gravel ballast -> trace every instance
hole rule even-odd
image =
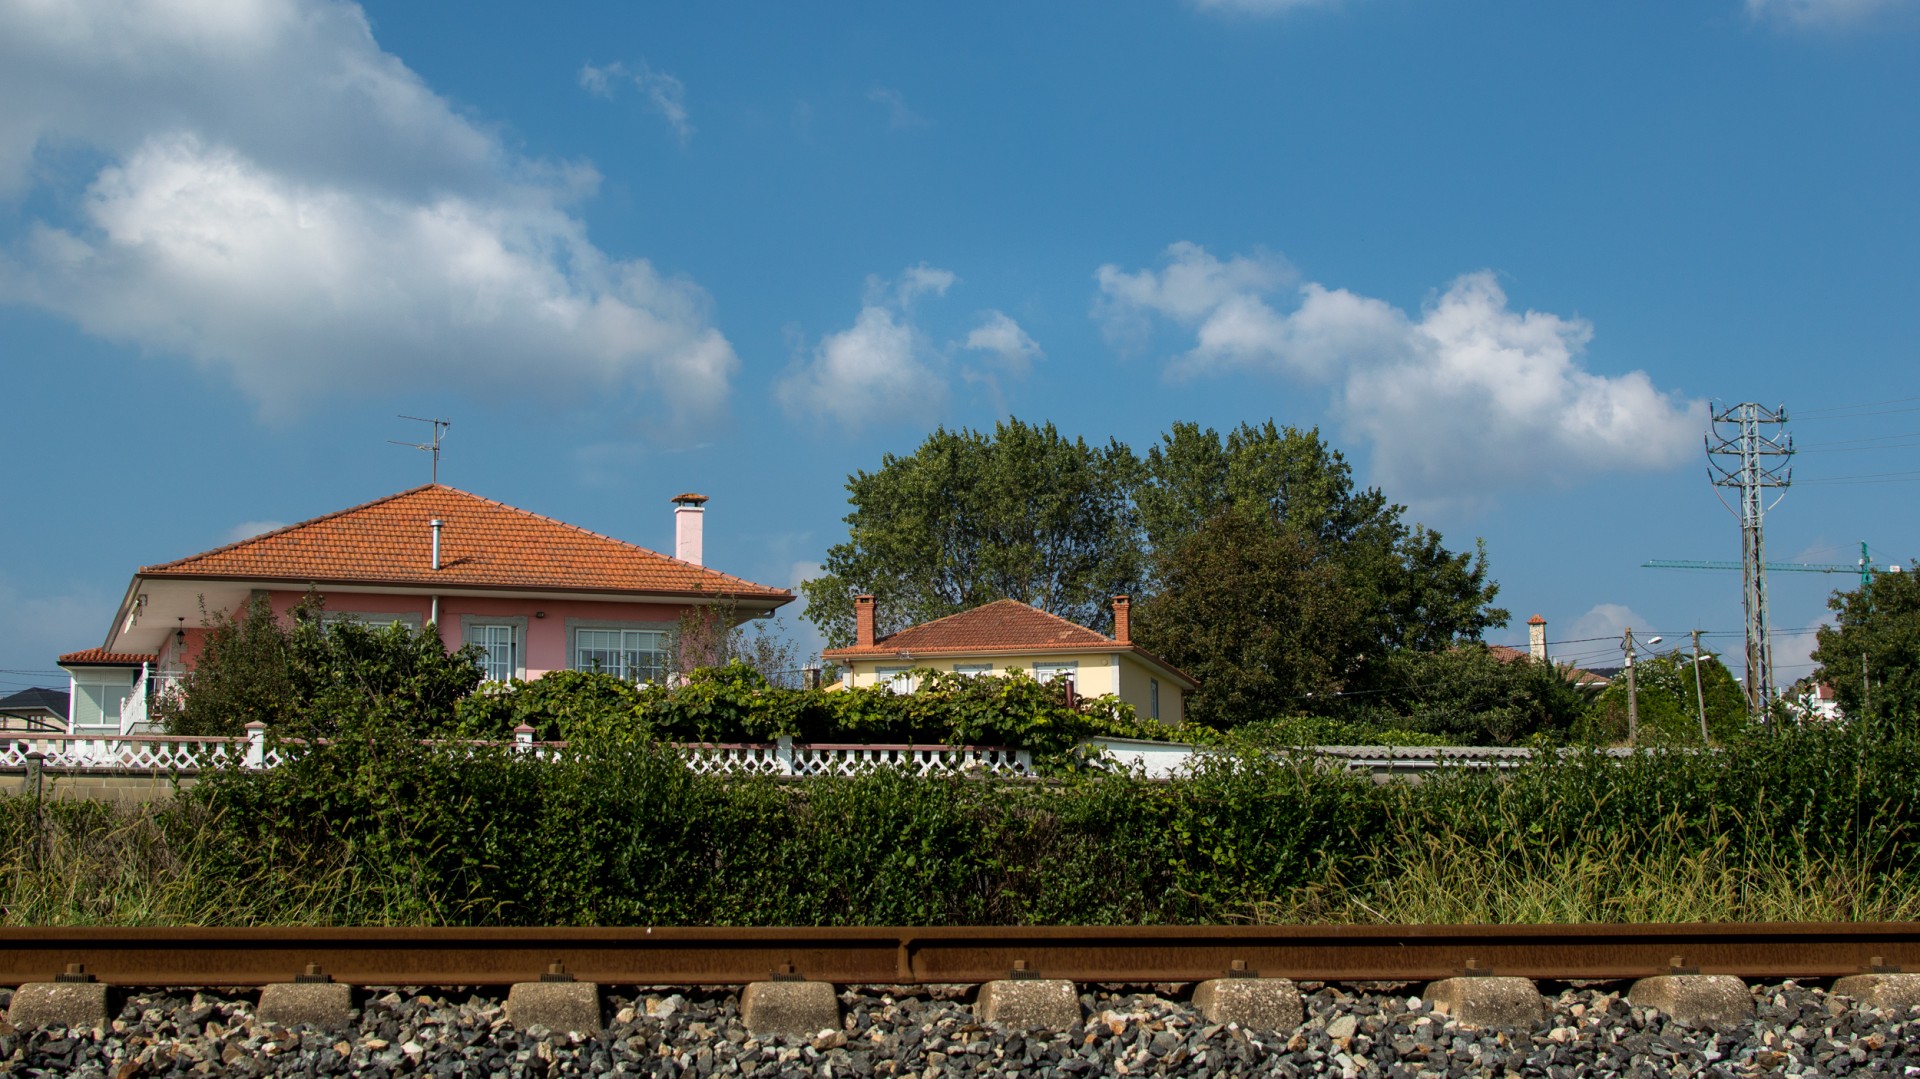
[[[750,1037],[731,992],[607,994],[607,1029],[592,1038],[510,1026],[498,994],[404,989],[360,994],[350,1031],[291,1030],[253,1018],[255,992],[116,992],[117,1018],[104,1030],[11,1030],[0,1033],[0,1072],[20,1076],[323,1075],[460,1077],[582,1075],[688,1076],[730,1075],[897,1076],[1293,1075],[1451,1077],[1516,1074],[1529,1076],[1860,1075],[1920,1076],[1920,1008],[1894,1012],[1861,1008],[1818,987],[1786,983],[1755,986],[1753,1018],[1720,1032],[1687,1029],[1624,1000],[1625,984],[1549,990],[1547,1018],[1527,1031],[1478,1030],[1454,1024],[1417,996],[1420,986],[1361,988],[1302,984],[1307,1022],[1294,1031],[1260,1032],[1207,1023],[1178,993],[1082,987],[1083,1022],[1060,1034],[1006,1030],[976,1020],[963,987],[853,987],[841,992],[842,1028],[803,1037]]]

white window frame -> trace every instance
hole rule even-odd
[[[910,694],[916,692],[919,687],[917,677],[911,674],[912,666],[885,666],[876,668],[876,684],[887,687],[893,692],[899,694]]]
[[[964,664],[955,664],[952,669],[955,674],[969,677],[989,675],[993,674],[994,670],[992,663],[966,663]]]
[[[1157,678],[1150,678],[1150,712],[1153,719],[1157,720],[1161,719],[1160,694],[1160,685]]]
[[[567,626],[568,667],[577,671],[600,671],[645,684],[671,676],[670,628],[657,623],[624,623],[577,621],[569,619]],[[597,648],[593,651],[613,651],[623,656],[645,654],[658,657],[658,662],[646,666],[656,677],[643,679],[633,676],[641,672],[637,666],[622,662],[621,666],[629,669],[610,669],[601,665],[583,665],[581,655],[584,650],[580,639],[582,633],[616,633],[622,635],[613,649]],[[655,648],[627,647],[626,634],[650,634]]]
[[[479,644],[484,650],[489,647],[476,639],[476,631],[485,630],[489,632],[502,628],[508,631],[508,653],[504,678],[495,677],[499,672],[491,657],[481,660],[487,681],[499,682],[511,679],[522,679],[526,677],[525,658],[527,627],[527,618],[520,616],[461,615],[461,644]]]
[[[134,673],[116,668],[108,668],[83,674],[73,673],[71,687],[73,694],[70,709],[70,732],[77,735],[107,732],[117,735],[120,729],[121,710],[132,696],[136,680]],[[101,714],[96,722],[81,722],[83,706]],[[110,712],[104,706],[105,701],[111,701],[113,706]],[[106,674],[104,670],[112,670],[115,674]]]
[[[1032,673],[1035,679],[1045,684],[1064,674],[1077,692],[1079,663],[1075,661],[1062,661],[1058,662],[1037,662],[1032,665]]]

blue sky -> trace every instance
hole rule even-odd
[[[1911,374],[1920,231],[1920,4],[1909,0],[1702,0],[1524,5],[1463,0],[1245,0],[953,5],[328,3],[316,0],[0,6],[0,363],[7,395],[9,528],[0,531],[0,691],[50,681],[56,653],[98,644],[132,569],[423,482],[427,462],[386,442],[422,434],[396,414],[450,416],[445,482],[659,549],[670,545],[670,495],[708,493],[708,563],[772,584],[794,585],[843,534],[845,475],[915,446],[935,424],[984,426],[1007,414],[1145,448],[1174,421],[1319,424],[1362,474],[1462,547],[1484,536],[1514,624],[1491,639],[1523,641],[1526,615],[1543,613],[1556,640],[1706,628],[1734,650],[1741,621],[1736,575],[1638,569],[1645,558],[1738,558],[1738,528],[1707,485],[1701,443],[1709,400],[1786,404],[1803,454],[1768,531],[1773,558],[1850,562],[1861,539],[1897,563],[1913,557],[1920,388]],[[1776,574],[1776,626],[1811,627],[1840,577]],[[1808,635],[1776,642],[1784,678],[1801,675]],[[1560,646],[1563,657],[1618,656],[1601,640]]]

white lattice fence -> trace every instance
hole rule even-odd
[[[856,775],[880,769],[901,769],[921,775],[949,772],[1003,776],[1032,776],[1031,754],[1023,750],[935,745],[859,745],[797,744],[785,738],[769,744],[679,744],[689,768],[702,774],[795,776]],[[0,770],[24,769],[33,757],[46,769],[81,772],[162,771],[188,775],[232,761],[252,769],[274,768],[300,749],[268,746],[263,725],[253,724],[246,738],[220,738],[142,735],[96,737],[80,735],[23,735],[0,741]],[[512,748],[546,759],[556,759],[568,750],[565,742],[534,742],[531,727],[516,730]],[[458,743],[478,749],[495,743]]]

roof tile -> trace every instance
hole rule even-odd
[[[64,654],[59,657],[58,663],[62,665],[96,665],[129,666],[157,662],[158,656],[153,654],[111,652],[101,648],[93,648]]]
[[[142,576],[234,578],[312,583],[344,582],[450,587],[720,595],[743,598],[790,600],[791,592],[755,583],[444,485],[430,484],[282,528],[192,556],[141,569]],[[440,570],[432,569],[432,540],[428,521],[442,520]]]

